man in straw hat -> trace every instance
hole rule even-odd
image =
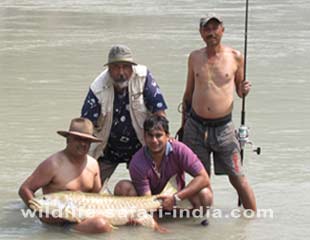
[[[95,127],[95,135],[103,141],[101,143],[93,144],[90,151],[90,155],[99,160],[102,181],[111,176],[119,163],[129,163],[134,153],[144,145],[143,130],[143,124],[147,116],[152,114],[165,115],[165,111],[167,107],[158,85],[155,81],[152,75],[146,66],[140,65],[135,62],[131,51],[127,46],[121,45],[116,45],[111,48],[108,56],[107,67],[94,81],[91,85],[82,109],[82,116],[91,120]]]
[[[243,204],[244,208],[256,211],[256,202],[254,194],[242,170],[240,158],[240,146],[235,134],[235,130],[232,120],[232,115],[234,95],[234,90],[241,98],[249,93],[251,86],[250,82],[244,79],[244,58],[240,52],[230,47],[223,45],[221,41],[224,31],[223,21],[217,14],[209,14],[200,19],[199,30],[201,36],[206,45],[204,48],[198,49],[191,52],[188,61],[188,70],[187,81],[183,99],[183,111],[182,128],[184,125],[184,131],[183,142],[189,146],[196,153],[210,175],[210,155],[213,154],[214,166],[215,174],[223,174],[228,175],[230,182],[237,191]]]
[[[87,154],[92,142],[100,142],[101,140],[93,136],[93,125],[90,120],[83,118],[76,118],[72,120],[68,131],[58,131],[57,133],[66,138],[67,145],[65,149],[55,153],[42,162],[26,180],[21,186],[19,190],[19,194],[27,206],[30,199],[34,198],[34,194],[38,189],[42,188],[43,194],[67,190],[73,191],[94,192],[96,193],[100,191],[101,187],[99,166],[96,160]],[[103,218],[99,217],[95,217],[83,221],[73,226],[74,229],[82,232],[97,233],[111,231],[111,226],[107,224]],[[46,216],[39,219],[44,223],[64,225],[68,223],[62,219]]]

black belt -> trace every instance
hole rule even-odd
[[[228,123],[232,120],[232,115],[231,113],[223,117],[214,119],[208,119],[201,117],[198,115],[192,110],[191,109],[190,116],[191,118],[197,122],[204,126],[213,127],[217,127],[222,126]]]

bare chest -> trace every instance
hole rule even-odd
[[[224,64],[204,64],[199,67],[196,68],[194,72],[195,76],[195,82],[199,84],[215,85],[220,88],[226,85],[234,84],[234,81],[235,71],[230,65]]]
[[[220,88],[226,86],[224,85],[229,85],[234,84],[235,75],[237,70],[237,65],[233,58],[229,55],[224,54],[219,57],[209,59],[205,57],[200,58],[194,66],[194,74],[195,82],[200,85],[214,85]]]
[[[57,188],[61,190],[66,190],[79,191],[88,192],[92,190],[93,189],[94,179],[94,173],[88,169],[87,168],[87,167],[81,169],[77,169],[73,167],[68,167],[65,169],[60,170],[53,180],[53,188]]]

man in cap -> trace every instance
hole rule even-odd
[[[89,149],[92,142],[100,142],[101,140],[93,136],[93,125],[90,120],[83,118],[76,118],[71,121],[69,131],[58,131],[58,134],[65,137],[67,142],[66,148],[60,151],[55,153],[42,162],[26,180],[21,186],[19,190],[19,194],[27,206],[30,199],[34,198],[34,194],[38,189],[42,188],[43,194],[67,190],[72,191],[92,192],[97,193],[101,190],[100,173],[97,161],[88,154]],[[111,226],[107,224],[105,220],[101,217],[94,217],[73,225],[74,229],[82,232],[93,233],[97,233],[111,231]],[[51,216],[46,216],[39,219],[43,222],[50,224],[66,225],[68,223],[64,220],[59,218],[54,218]]]
[[[111,176],[119,163],[129,163],[133,154],[144,145],[143,130],[143,124],[147,116],[151,114],[164,115],[167,107],[162,94],[158,85],[155,81],[151,73],[146,66],[140,65],[135,62],[131,51],[127,46],[121,45],[115,45],[110,50],[108,57],[107,68],[95,79],[91,85],[83,106],[81,115],[91,120],[95,127],[95,135],[103,141],[101,143],[95,144],[91,147],[90,154],[99,161],[102,182]]]
[[[182,128],[184,125],[184,133],[183,140],[198,156],[204,165],[210,176],[210,154],[213,153],[215,174],[227,174],[231,183],[237,191],[245,208],[256,211],[256,202],[254,194],[248,182],[241,169],[240,158],[240,145],[235,134],[235,129],[231,120],[233,105],[234,89],[239,97],[245,96],[249,93],[251,85],[249,81],[244,80],[244,58],[240,52],[221,43],[224,30],[223,22],[221,18],[214,13],[200,19],[199,32],[207,47],[192,51],[188,60],[188,70],[186,87],[183,100]]]

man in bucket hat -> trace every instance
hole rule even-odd
[[[165,115],[165,111],[167,107],[158,85],[155,81],[151,73],[146,66],[140,65],[135,62],[131,51],[126,45],[115,45],[110,50],[108,55],[107,68],[95,79],[91,85],[83,106],[81,115],[91,120],[95,127],[95,136],[101,139],[101,143],[93,144],[89,154],[98,160],[100,165],[101,177],[102,182],[107,178],[111,176],[119,163],[129,163],[134,153],[144,145],[143,130],[143,124],[147,116],[151,114]]]
[[[83,118],[76,118],[72,120],[68,131],[58,131],[57,133],[66,138],[67,145],[65,149],[55,153],[42,162],[26,180],[21,186],[19,190],[19,194],[27,206],[30,199],[34,198],[34,194],[38,189],[42,188],[43,194],[68,190],[73,191],[92,192],[97,193],[101,190],[100,173],[97,161],[88,154],[89,149],[92,142],[100,142],[101,140],[93,136],[93,125],[90,120]],[[73,225],[74,229],[82,232],[93,233],[97,233],[111,231],[111,226],[107,224],[105,220],[101,217],[94,217]],[[64,225],[69,224],[65,220],[49,216],[45,216],[39,219],[45,223],[51,224]]]

